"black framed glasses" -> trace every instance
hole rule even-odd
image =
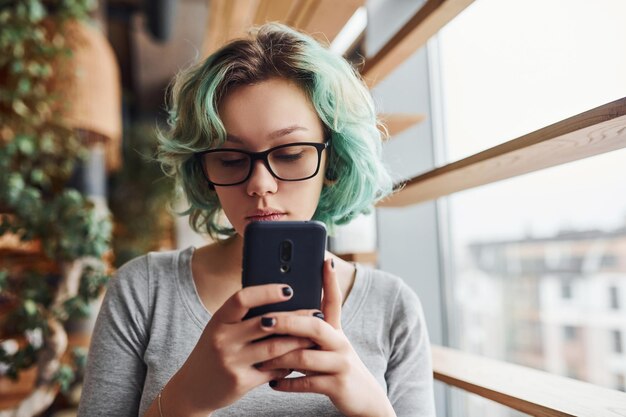
[[[201,152],[194,154],[201,164],[204,175],[211,186],[233,186],[243,183],[249,179],[253,171],[255,161],[261,160],[272,175],[276,178],[283,181],[302,181],[316,176],[319,171],[322,153],[329,145],[329,141],[323,143],[311,142],[302,142],[286,144],[274,147],[262,152],[249,152],[244,150],[228,148],[214,149]]]

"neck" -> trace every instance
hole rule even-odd
[[[238,235],[200,248],[195,251],[192,260],[192,273],[198,294],[208,312],[215,312],[230,296],[241,288],[242,239]]]
[[[242,262],[243,244],[243,237],[236,235],[216,244],[217,253],[219,256],[222,272],[228,275],[235,274],[240,275]]]

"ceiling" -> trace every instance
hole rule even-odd
[[[229,40],[243,35],[250,26],[270,21],[280,21],[307,32],[323,42],[331,42],[359,7],[364,5],[365,0],[176,0],[170,1],[108,0],[105,4],[101,4],[98,16],[112,46],[120,66],[124,98],[124,108],[127,116],[133,120],[165,118],[165,99],[166,89],[172,78],[177,72],[210,53]],[[348,50],[355,51],[354,47],[357,43]]]

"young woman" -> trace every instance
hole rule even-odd
[[[328,252],[324,270],[322,311],[277,312],[242,321],[249,308],[286,300],[294,294],[286,285],[274,284],[245,288],[241,287],[242,235],[248,222],[320,219],[329,227],[348,222],[390,192],[391,181],[380,160],[381,138],[370,94],[348,63],[307,36],[275,23],[259,27],[248,39],[234,41],[177,78],[173,90],[171,130],[161,136],[160,158],[168,174],[173,175],[190,203],[189,211],[192,227],[220,239],[202,248],[149,254],[122,266],[108,289],[93,335],[79,416],[144,416],[167,417],[196,416],[434,416],[433,380],[428,336],[419,300],[402,280],[383,272],[348,263]]]

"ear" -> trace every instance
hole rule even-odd
[[[335,182],[337,181],[337,177],[335,171],[332,167],[327,167],[325,171],[325,180]]]
[[[332,141],[326,150],[326,155],[324,167],[324,186],[331,186],[336,183],[338,178],[336,170],[334,166],[335,164],[335,158],[333,150]]]
[[[324,176],[324,185],[326,186],[330,186],[334,185],[337,181],[337,177],[335,171],[332,167],[328,166],[325,171]]]

